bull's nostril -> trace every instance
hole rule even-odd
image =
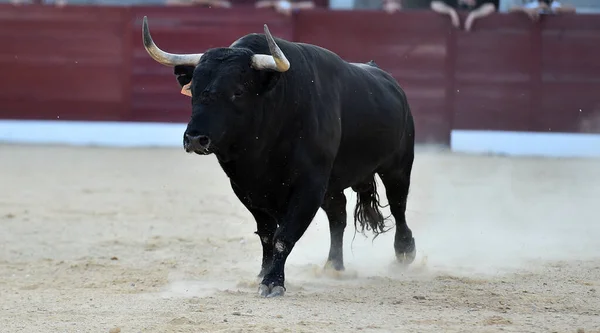
[[[204,150],[208,149],[208,145],[209,146],[211,141],[208,136],[204,135],[194,135],[194,133],[185,133],[184,138],[184,143],[185,147],[190,149],[191,150],[197,150],[199,149]]]
[[[202,136],[204,135],[200,136],[199,135],[198,140],[197,138],[199,144],[204,147],[208,146],[210,142],[210,139],[206,136]]]

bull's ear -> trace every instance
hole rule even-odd
[[[194,66],[186,65],[178,65],[174,66],[174,75],[175,75],[180,86],[183,87],[187,85],[192,81],[193,73],[195,67]]]
[[[192,97],[191,88],[191,83],[188,83],[182,87],[181,94],[191,97]]]

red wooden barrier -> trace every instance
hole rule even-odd
[[[540,90],[539,99],[531,110],[531,129],[541,131],[549,130],[567,132],[591,132],[600,133],[600,16],[596,15],[592,16],[582,15],[581,17],[573,16],[568,16],[558,20],[548,20],[542,23],[541,29],[542,33],[540,38],[542,46],[536,53],[541,69],[537,84]],[[596,126],[588,127],[588,121],[594,121]]]
[[[522,15],[496,15],[477,23],[476,33],[457,32],[456,51],[454,73],[456,93],[453,114],[453,128],[468,129],[489,129],[531,131],[580,132],[583,119],[600,116],[600,38],[600,15],[566,15],[562,17],[546,17],[538,24],[533,24]],[[600,132],[600,126],[595,131]]]
[[[128,63],[130,39],[124,37],[128,13],[121,8],[96,7],[92,10],[75,7],[58,8],[39,6],[22,6],[2,5],[0,9],[0,72],[3,76],[0,80],[0,118],[31,119],[74,119],[97,120],[120,120],[129,107],[126,103],[128,86],[129,67]]]
[[[452,86],[452,51],[448,36],[452,34],[450,22],[431,12],[414,12],[410,14],[388,15],[373,11],[369,12],[347,11],[333,13],[326,11],[312,11],[299,14],[295,26],[295,40],[316,44],[330,49],[349,61],[364,62],[372,60],[395,77],[406,92],[415,118],[419,141],[449,142],[451,115],[447,106],[452,95],[448,88]]]
[[[395,76],[406,91],[416,120],[419,142],[449,143],[450,129],[486,129],[538,131],[600,132],[600,125],[592,125],[600,117],[600,15],[583,15],[544,17],[540,24],[531,23],[524,15],[497,14],[475,23],[475,31],[468,33],[452,28],[447,18],[428,11],[402,13],[395,15],[373,12],[315,10],[302,12],[293,18],[284,17],[270,10],[240,9],[210,9],[194,7],[69,7],[0,5],[0,118],[29,119],[152,121],[184,122],[189,119],[189,99],[181,95],[171,69],[152,61],[141,44],[141,18],[147,14],[152,35],[159,47],[172,52],[202,52],[210,47],[227,46],[245,33],[261,31],[266,22],[274,35],[291,40],[314,43],[332,50],[348,60],[364,62],[372,59]]]

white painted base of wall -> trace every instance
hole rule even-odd
[[[11,143],[42,144],[60,144],[82,146],[90,145],[116,147],[182,147],[183,133],[186,127],[185,123],[108,122],[92,121],[54,121],[0,120],[0,142]],[[450,148],[454,152],[481,154],[502,154],[518,156],[574,157],[600,157],[600,134],[544,133],[497,131],[452,130]]]
[[[183,134],[187,124],[183,123],[158,123],[124,122],[76,121],[54,121],[0,120],[0,142],[36,144],[61,144],[83,146],[89,145],[119,147],[181,147],[183,143]]]
[[[329,3],[329,9],[336,10],[348,10],[353,8],[354,6],[354,0],[330,0]]]
[[[499,131],[457,130],[451,130],[450,149],[454,152],[484,154],[503,154],[511,156],[531,156],[554,157],[600,157],[600,134],[574,133],[549,133],[527,132]]]

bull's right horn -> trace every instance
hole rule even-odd
[[[288,71],[290,67],[290,63],[283,52],[276,43],[268,28],[268,27],[265,23],[264,28],[265,35],[270,51],[271,55],[257,54],[253,56],[252,61],[252,65],[255,69],[259,70],[266,69],[270,69],[275,70],[280,72],[284,72]]]
[[[166,66],[173,67],[177,65],[188,65],[195,66],[199,63],[201,56],[202,58],[203,53],[195,54],[174,54],[166,52],[157,47],[153,41],[149,31],[146,15],[143,19],[142,31],[143,43],[146,50],[151,57],[156,61]]]

